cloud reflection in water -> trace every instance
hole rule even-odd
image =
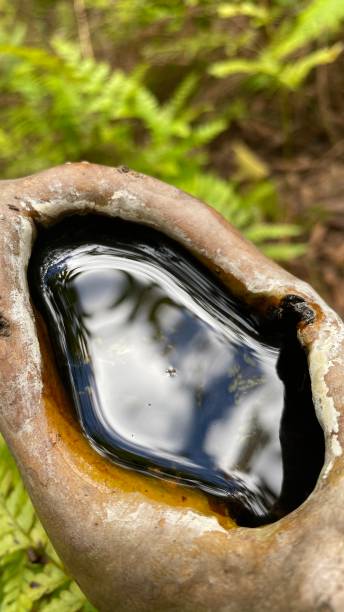
[[[282,470],[278,434],[283,402],[283,386],[276,373],[278,350],[263,342],[253,319],[240,311],[240,307],[212,277],[183,252],[177,253],[170,244],[161,244],[152,231],[153,238],[135,240],[135,233],[120,233],[115,244],[97,239],[84,244],[80,241],[68,248],[50,248],[49,257],[42,267],[42,286],[50,316],[59,328],[60,348],[64,354],[80,418],[87,435],[101,452],[106,452],[127,464],[156,465],[165,473],[175,473],[219,490],[235,487],[235,479],[242,478],[253,491],[255,483],[277,495],[281,486]]]

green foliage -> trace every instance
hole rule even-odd
[[[330,47],[327,47],[311,52],[307,56],[284,64],[275,57],[273,53],[268,53],[262,54],[260,58],[252,60],[248,59],[235,59],[214,64],[210,69],[210,73],[214,76],[221,78],[238,73],[254,76],[262,75],[269,78],[275,84],[276,80],[282,86],[295,91],[302,83],[308,75],[311,70],[317,66],[335,61],[342,51],[344,47],[340,42]]]
[[[91,612],[95,609],[88,603],[78,587],[65,572],[37,517],[14,462],[2,438],[0,438],[0,612],[27,612],[33,610],[41,612]]]
[[[313,0],[289,23],[285,24],[278,33],[274,35],[274,40],[271,46],[273,47],[275,56],[280,58],[288,56],[312,41],[322,41],[324,37],[330,37],[339,29],[344,18],[344,3],[340,0]]]
[[[108,63],[82,57],[79,46],[56,37],[51,41],[52,51],[25,46],[22,42],[0,45],[0,59],[3,65],[2,89],[12,102],[0,110],[0,158],[5,168],[5,175],[12,176],[33,172],[54,164],[83,159],[116,165],[124,162],[135,169],[156,176],[185,190],[213,206],[240,229],[254,228],[256,223],[261,223],[268,212],[265,199],[260,197],[259,202],[252,191],[249,199],[238,183],[225,180],[207,168],[208,155],[205,147],[229,126],[229,119],[224,116],[216,118],[201,104],[190,104],[190,99],[197,88],[199,80],[194,73],[188,74],[166,101],[161,103],[144,82],[146,71],[144,67],[139,67],[128,74],[121,70],[113,70]],[[237,145],[238,164],[253,181],[257,189],[264,184],[265,174],[252,174],[259,164],[252,154]],[[270,241],[267,231],[264,241]]]
[[[267,44],[253,57],[235,57],[214,63],[209,69],[210,73],[215,77],[222,78],[238,73],[253,76],[263,76],[267,78],[266,84],[274,87],[278,86],[292,90],[297,90],[315,66],[334,62],[344,49],[343,44],[338,42],[331,46],[313,50],[306,46],[315,41],[321,44],[324,37],[330,38],[339,28],[344,18],[344,3],[340,0],[312,0],[296,17],[285,15],[279,10],[269,12],[262,6],[247,2],[237,4],[233,2],[218,6],[218,12],[221,17],[229,19],[241,15],[251,18],[251,27],[257,32],[268,27],[271,34]],[[290,54],[301,53],[300,56],[290,58]],[[241,52],[247,52],[244,45]]]
[[[318,66],[335,62],[343,50],[339,29],[344,21],[343,0],[136,0],[86,0],[82,15],[76,13],[83,4],[62,0],[26,0],[0,0],[0,169],[2,178],[16,177],[67,161],[87,160],[110,165],[125,164],[178,186],[214,207],[271,257],[286,260],[304,253],[305,245],[298,243],[303,233],[296,225],[284,224],[283,208],[268,163],[238,135],[243,125],[252,118],[252,106],[258,95],[274,95],[277,107],[284,106],[287,93],[301,91]],[[47,612],[69,612],[92,609],[76,585],[65,572],[35,514],[7,448],[0,439],[0,612],[43,610]],[[230,143],[231,175],[213,160],[220,140]],[[284,131],[284,117],[278,129]]]

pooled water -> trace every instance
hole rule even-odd
[[[178,479],[190,486],[196,486],[233,506],[235,515],[260,516],[265,515],[280,492],[282,478],[282,465],[279,438],[279,428],[283,406],[283,385],[275,371],[280,348],[262,335],[259,320],[231,295],[213,275],[181,247],[158,232],[132,223],[101,218],[70,218],[48,231],[39,242],[32,265],[36,297],[47,321],[62,376],[70,389],[83,431],[96,450],[119,464],[157,476]]]

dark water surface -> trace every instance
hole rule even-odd
[[[235,515],[263,516],[280,492],[282,478],[282,465],[279,435],[284,387],[275,370],[280,348],[261,334],[260,322],[232,297],[212,275],[181,247],[157,232],[135,224],[100,218],[70,218],[45,233],[38,243],[31,266],[31,280],[39,307],[43,310],[57,354],[57,362],[73,396],[75,408],[83,430],[93,446],[112,460],[128,467],[182,480],[232,504]]]

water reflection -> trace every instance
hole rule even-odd
[[[278,349],[267,344],[260,336],[257,322],[198,264],[183,251],[156,233],[135,225],[113,222],[111,232],[99,221],[98,231],[87,229],[78,233],[72,223],[62,241],[60,235],[41,250],[39,269],[40,284],[53,336],[57,342],[61,363],[67,373],[81,423],[92,444],[101,452],[120,462],[143,470],[159,468],[162,474],[179,477],[225,498],[234,497],[251,512],[262,515],[279,492],[282,478],[281,454],[278,435],[283,403],[283,387],[276,373]]]

